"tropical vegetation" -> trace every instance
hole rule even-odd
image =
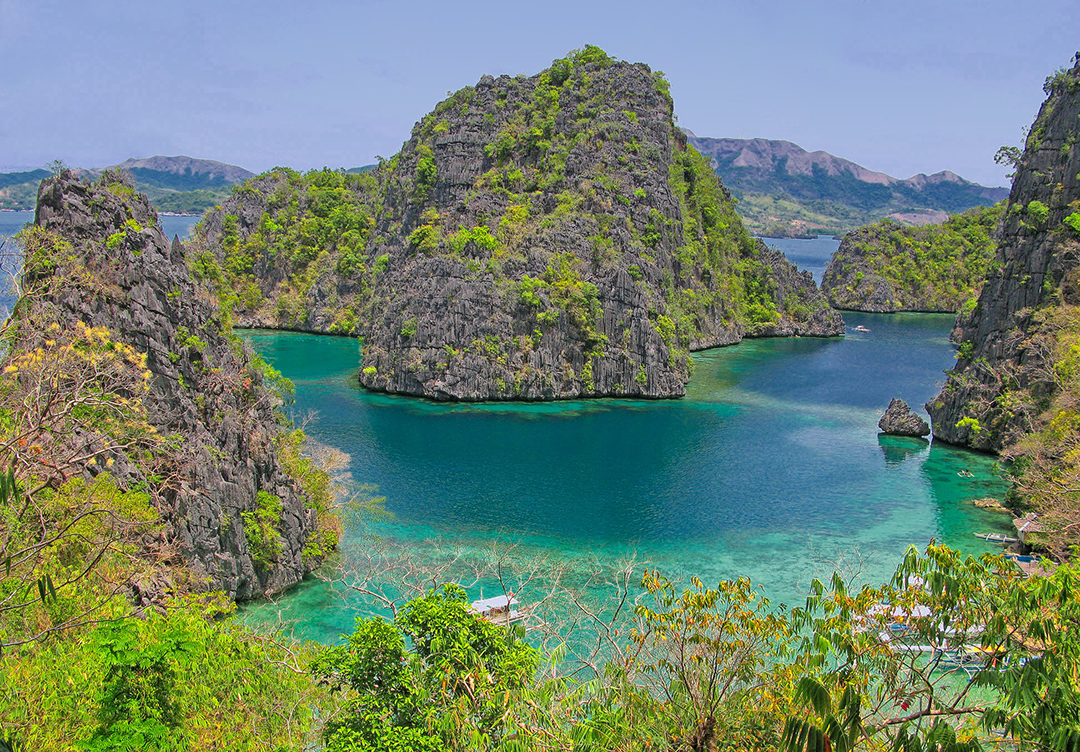
[[[833,305],[846,308],[862,309],[884,291],[888,310],[908,310],[952,312],[972,309],[997,253],[996,229],[1005,212],[1004,202],[991,207],[979,207],[951,217],[943,223],[923,226],[903,226],[892,220],[886,219],[848,233],[831,260],[823,278],[822,285]]]

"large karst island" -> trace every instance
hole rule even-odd
[[[843,323],[806,274],[747,233],[712,168],[675,126],[667,82],[647,66],[616,61],[590,46],[533,77],[488,76],[449,97],[418,123],[402,151],[369,174],[314,173],[303,176],[282,169],[248,180],[207,217],[192,244],[199,274],[217,279],[240,325],[359,335],[364,341],[362,383],[372,389],[451,400],[560,399],[586,396],[672,397],[682,395],[691,372],[689,352],[761,336],[831,336],[843,333]]]

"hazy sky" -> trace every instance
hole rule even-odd
[[[1003,185],[1005,171],[991,161],[998,145],[1019,143],[1043,99],[1042,82],[1056,68],[1069,65],[1080,44],[1080,3],[1075,0],[982,0],[791,2],[756,0],[670,4],[631,1],[543,0],[536,2],[403,2],[311,0],[307,2],[114,2],[107,0],[0,0],[0,171],[39,167],[58,157],[77,167],[105,166],[132,157],[181,154],[224,161],[258,171],[280,164],[300,169],[362,165],[396,152],[416,122],[450,91],[475,83],[483,73],[534,74],[571,49],[594,43],[622,60],[645,62],[668,75],[680,124],[700,136],[785,138],[809,150],[821,149],[898,177],[947,169],[984,184]]]

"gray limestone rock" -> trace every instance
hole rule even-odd
[[[1052,394],[1055,387],[1042,355],[1047,348],[1033,346],[1040,335],[1039,310],[1060,298],[1069,304],[1080,304],[1080,234],[1064,220],[1080,212],[1080,56],[1072,69],[1057,76],[1032,128],[1014,180],[1002,228],[997,257],[973,312],[958,317],[960,351],[958,362],[941,392],[925,406],[932,419],[934,438],[987,451],[998,451],[1011,444],[1033,425],[1035,405]],[[1026,393],[1031,399],[1016,399]]]
[[[320,561],[302,551],[317,522],[299,483],[283,469],[277,445],[282,431],[275,417],[275,397],[263,384],[262,372],[252,364],[252,352],[232,336],[211,291],[193,280],[188,270],[185,244],[165,239],[150,203],[132,190],[122,174],[107,171],[97,183],[83,182],[68,173],[42,182],[34,222],[71,244],[72,256],[28,267],[23,282],[27,293],[16,308],[17,339],[13,347],[30,346],[48,321],[72,328],[77,322],[108,329],[112,338],[146,354],[146,367],[152,374],[150,393],[144,400],[152,425],[175,446],[167,458],[167,477],[147,477],[123,455],[114,458],[113,475],[128,485],[148,488],[164,522],[164,545],[178,549],[191,575],[239,600],[278,591],[298,581]],[[280,553],[271,560],[257,560],[248,543],[244,515],[255,510],[259,492],[269,493],[281,500],[281,516],[274,529],[280,540]]]
[[[748,336],[833,336],[844,332],[841,316],[830,309],[810,277],[745,232],[727,192],[675,126],[666,85],[644,64],[580,59],[567,67],[530,77],[488,76],[454,94],[418,123],[400,153],[373,173],[370,209],[374,225],[365,252],[365,271],[349,278],[336,271],[336,250],[328,247],[302,270],[281,260],[290,254],[265,242],[268,212],[285,203],[291,175],[275,172],[252,180],[207,218],[201,244],[227,263],[229,242],[257,248],[252,273],[262,295],[257,306],[237,309],[238,325],[358,334],[365,344],[360,382],[369,389],[446,400],[544,400],[610,396],[659,398],[683,396],[692,369],[688,351],[735,343]],[[318,210],[309,196],[301,194],[296,203],[300,215]],[[693,172],[695,157],[707,174]],[[464,240],[475,231],[486,241]]]
[[[902,399],[893,398],[878,424],[879,430],[886,434],[900,436],[924,437],[930,434],[930,428],[926,421],[911,411],[909,407]]]

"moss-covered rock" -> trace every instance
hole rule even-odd
[[[667,82],[645,65],[615,61],[596,47],[586,47],[533,77],[486,77],[450,96],[419,122],[401,152],[368,176],[278,171],[250,181],[206,219],[198,236],[205,254],[217,258],[217,273],[234,296],[238,323],[360,335],[364,342],[363,385],[375,389],[451,400],[548,399],[613,395],[659,397],[682,396],[691,371],[690,350],[737,342],[744,336],[790,334],[829,336],[842,332],[842,319],[828,308],[812,281],[747,233],[709,164],[674,125]]]
[[[954,216],[940,224],[912,227],[885,220],[855,230],[845,235],[825,270],[821,287],[832,306],[842,309],[881,313],[905,311],[955,313],[966,306],[973,307],[996,252],[995,232],[1004,212],[1004,203],[991,207],[980,207]]]

